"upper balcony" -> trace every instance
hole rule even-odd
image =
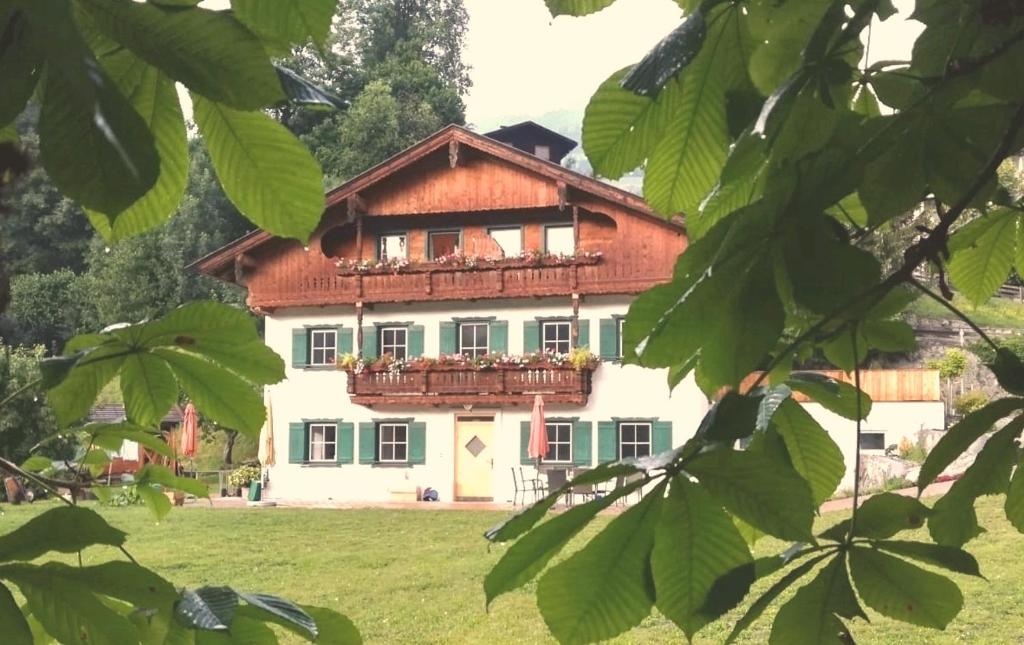
[[[431,362],[426,364],[411,364],[398,370],[348,369],[348,392],[353,403],[369,407],[382,406],[403,406],[426,407],[470,405],[490,406],[531,405],[536,395],[542,395],[546,403],[562,403],[583,406],[587,403],[591,390],[592,376],[596,363],[580,367],[549,365],[498,365],[483,367],[468,365],[447,365]]]

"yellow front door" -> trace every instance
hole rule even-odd
[[[493,441],[494,421],[493,417],[475,417],[460,417],[456,419],[455,446],[455,499],[460,500],[493,500]]]

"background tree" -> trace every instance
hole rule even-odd
[[[8,404],[0,408],[0,454],[19,463],[25,461],[33,451],[33,447],[44,439],[52,439],[58,428],[54,415],[48,404],[39,380],[41,375],[39,365],[46,353],[43,347],[15,347],[0,343],[0,401],[19,392],[23,393],[11,399]],[[48,441],[36,452],[52,459],[70,459],[74,452],[74,444],[69,441]]]

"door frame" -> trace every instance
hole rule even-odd
[[[453,414],[453,444],[452,499],[456,502],[487,502],[494,501],[494,467],[491,468],[491,496],[484,497],[462,496],[457,495],[458,483],[458,472],[460,448],[458,433],[460,421],[466,421],[475,420],[483,422],[489,419],[492,427],[491,443],[493,444],[497,429],[497,414],[493,412],[462,412]]]

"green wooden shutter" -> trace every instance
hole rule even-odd
[[[308,336],[306,328],[294,328],[292,331],[292,366],[298,368],[303,368],[307,366],[308,362]]]
[[[361,352],[363,358],[368,358],[373,359],[378,357],[378,340],[376,326],[364,326],[362,329],[362,345]]]
[[[618,354],[618,327],[616,319],[609,318],[599,320],[599,350],[601,358],[607,360],[614,360],[620,358]]]
[[[345,354],[353,354],[353,331],[352,327],[336,326],[336,351],[338,356]]]
[[[354,464],[354,424],[351,422],[344,422],[338,419],[337,424],[337,433],[336,438],[337,442],[336,455],[336,464]]]
[[[540,348],[540,325],[538,321],[525,321],[523,331],[523,353],[539,352]]]
[[[592,463],[592,422],[588,421],[576,421],[573,426],[572,445],[572,460],[575,465],[582,466],[590,466]]]
[[[452,321],[441,321],[439,328],[439,355],[451,355],[456,354],[458,350],[457,345],[457,324]]]
[[[508,353],[508,321],[492,321],[489,326],[489,345],[488,349],[489,353],[499,353],[504,354]]]
[[[427,425],[423,422],[413,422],[409,424],[409,433],[408,460],[410,464],[425,464],[426,452],[426,438],[425,434]]]
[[[590,348],[590,323],[589,319],[578,319],[578,334],[576,347],[583,348]]]
[[[376,424],[372,422],[359,422],[359,444],[358,451],[360,464],[371,464],[377,462],[377,447]]]
[[[301,422],[294,422],[289,424],[289,442],[288,463],[303,463],[308,461],[308,432],[306,424]]]
[[[659,454],[673,449],[672,425],[672,421],[654,421],[652,424],[652,454]]]
[[[606,463],[618,460],[618,450],[617,429],[615,421],[598,421],[598,463]]]
[[[521,424],[521,432],[520,461],[522,465],[530,465],[532,462],[528,454],[528,448],[530,432],[530,421],[523,421]]]
[[[408,351],[407,353],[409,357],[419,357],[423,355],[424,351],[424,327],[421,325],[411,325],[408,330]]]

